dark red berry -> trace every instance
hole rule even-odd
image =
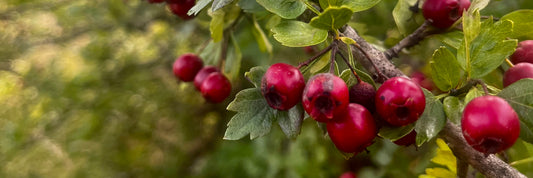
[[[374,87],[370,84],[362,81],[362,82],[356,84],[351,87],[349,91],[350,103],[355,103],[363,105],[366,108],[371,112],[373,113],[375,110],[375,99],[376,91]]]
[[[195,0],[182,0],[178,1],[170,1],[172,2],[167,1],[167,4],[172,13],[180,17],[181,19],[186,20],[193,18],[195,16],[191,16],[187,15],[188,11],[195,5]]]
[[[316,75],[309,79],[308,83],[305,87],[302,98],[303,105],[306,112],[314,119],[319,122],[327,122],[335,119],[333,117],[340,115],[345,112],[349,102],[349,94],[348,89],[344,81],[338,77],[332,74],[328,73],[322,73]]]
[[[217,103],[221,102],[226,99],[229,95],[231,91],[231,84],[229,81],[222,73],[218,72],[214,72],[210,74],[209,74],[202,83],[201,88],[201,92],[204,98],[208,101],[213,103]]]
[[[487,154],[491,154],[500,152],[512,146],[518,138],[520,131],[520,125],[518,117],[516,113],[510,105],[503,99],[496,96],[482,96],[474,99],[467,104],[463,112],[461,123],[462,133],[468,144],[478,151]]]
[[[306,46],[305,45],[304,50],[307,54],[312,55],[315,53],[315,48],[314,50],[313,46]]]
[[[356,174],[350,171],[344,173],[338,178],[357,178]]]
[[[434,84],[431,79],[427,78],[425,74],[421,72],[417,71],[415,72],[413,72],[410,77],[411,77],[411,80],[416,83],[420,86],[430,91],[432,91],[434,88]]]
[[[214,72],[219,72],[219,71],[216,67],[212,66],[207,66],[199,70],[199,71],[196,75],[194,79],[194,84],[197,89],[200,90],[201,88],[202,83],[208,75]]]
[[[148,0],[149,3],[161,3],[165,1],[166,0]]]
[[[353,103],[350,103],[344,115],[340,116],[338,120],[332,122],[328,122],[326,126],[328,134],[332,141],[338,149],[344,152],[351,153],[356,153],[360,152],[370,145],[371,145],[373,140],[377,136],[377,131],[374,119],[369,111],[361,105]]]
[[[464,10],[469,8],[470,4],[470,0],[426,0],[422,8],[424,17],[429,21],[430,21],[432,25],[438,28],[447,28],[454,24],[462,15]]]
[[[176,59],[173,65],[173,71],[175,76],[181,80],[184,81],[189,82],[187,81],[192,81],[199,70],[203,67],[203,63],[201,59],[197,56],[193,54],[189,53],[188,54],[184,54],[180,56],[180,57]]]
[[[291,108],[301,101],[302,95],[305,85],[305,81],[303,77],[298,68],[292,66],[288,64],[282,63],[277,63],[268,68],[262,79],[261,88],[262,94],[265,98],[270,107],[280,110],[287,110]]]
[[[519,43],[517,48],[515,52],[510,56],[510,60],[515,64],[522,63],[522,62],[533,63],[533,40],[527,40]]]
[[[519,63],[508,69],[504,74],[503,79],[503,83],[504,87],[506,87],[517,81],[521,79],[528,78],[529,78],[533,79],[533,64],[531,63]]]
[[[393,142],[396,144],[402,146],[408,146],[414,144],[415,144],[416,140],[417,133],[414,130],[410,132],[410,133],[395,141]]]
[[[396,126],[403,126],[415,122],[422,114],[425,108],[425,97],[421,88],[415,83],[409,79],[402,77],[395,77],[387,80],[383,84],[377,91],[375,101],[377,113],[386,121],[390,124]]]

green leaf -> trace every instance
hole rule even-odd
[[[252,29],[252,33],[256,40],[260,50],[263,52],[267,52],[272,55],[273,49],[272,45],[268,39],[268,38],[260,26],[254,18],[253,24],[254,22],[254,28]]]
[[[340,28],[344,25],[350,20],[353,13],[354,13],[350,8],[343,6],[341,7],[329,7],[324,10],[320,15],[315,17],[311,19],[310,24],[312,26],[320,29],[329,30],[335,30]]]
[[[435,51],[430,61],[431,71],[431,75],[435,84],[440,90],[445,91],[449,91],[457,87],[459,83],[462,75],[463,76],[461,68],[454,55],[445,47],[441,47]]]
[[[315,28],[306,23],[298,21],[291,20],[287,21],[283,21],[270,30],[274,33],[274,38],[281,43],[286,46],[293,47],[302,47],[315,45],[320,43],[326,40],[328,35],[327,31]]]
[[[484,95],[484,92],[475,87],[471,89],[470,90],[465,97],[464,102],[465,106],[467,104],[473,99]]]
[[[519,116],[521,123],[521,130],[520,137],[524,140],[530,143],[533,143],[533,140],[531,131],[533,131],[533,79],[522,79],[508,86],[501,91],[498,95],[504,99],[512,106],[515,111]]]
[[[470,7],[469,6],[468,12],[471,13],[475,11],[475,10],[480,11],[486,7],[490,1],[491,0],[473,0]]]
[[[443,102],[444,110],[447,117],[451,122],[457,125],[460,125],[461,120],[462,116],[462,109],[464,108],[464,104],[459,100],[459,98],[453,96],[449,96],[445,98]]]
[[[415,125],[415,131],[417,132],[416,143],[417,146],[420,146],[424,143],[434,138],[442,129],[446,123],[446,119],[442,103],[436,98],[434,96],[431,92],[423,88],[422,89],[425,95],[426,103],[425,109],[423,113],[417,121]]]
[[[232,2],[234,1],[232,0],[213,0],[212,7],[212,11],[214,12],[231,3]]]
[[[260,88],[261,86],[261,81],[263,76],[268,68],[267,66],[257,66],[252,68],[247,72],[245,72],[245,78],[247,78],[256,88]]]
[[[214,0],[199,0],[188,12],[187,14],[190,15],[196,15],[202,10],[212,1]]]
[[[450,47],[455,49],[459,49],[461,45],[464,34],[460,31],[453,31],[447,33],[434,35],[435,38],[439,40],[446,45]]]
[[[415,30],[419,26],[414,19],[415,14],[409,8],[414,5],[416,4],[417,0],[399,0],[394,9],[393,10],[392,14],[395,22],[401,34],[406,35],[410,33]]]
[[[231,33],[230,38],[230,39],[232,46],[228,48],[228,53],[226,58],[225,69],[224,73],[232,79],[237,78],[240,71],[241,64],[242,58],[242,53],[237,41],[236,41],[235,37],[233,33]]]
[[[287,19],[293,19],[297,17],[303,13],[306,9],[306,6],[304,2],[300,0],[257,0],[258,3],[261,4],[264,8],[273,13],[276,14],[281,17]]]
[[[212,38],[214,42],[218,42],[223,38],[224,22],[224,18],[226,14],[224,11],[215,11],[217,12],[210,11],[208,14],[212,17],[209,27],[211,34],[211,38]]]
[[[385,126],[379,129],[379,133],[378,134],[379,136],[390,140],[394,142],[395,141],[405,136],[411,132],[412,131],[413,131],[415,124],[410,124],[408,125],[399,127]]]
[[[324,9],[335,6],[338,7],[345,6],[355,12],[363,11],[371,8],[376,5],[381,1],[379,0],[320,0],[319,2],[322,8]]]
[[[509,36],[510,38],[525,39],[533,39],[533,10],[527,9],[529,10],[520,10],[514,11],[502,17],[501,20],[509,20],[513,22],[513,31],[511,35]]]
[[[309,68],[309,72],[312,74],[314,74],[318,73],[323,69],[330,64],[330,61],[331,51],[329,51],[323,55],[317,60],[314,61]]]
[[[280,126],[282,130],[288,138],[292,138],[292,139],[296,138],[299,134],[300,133],[304,115],[303,109],[301,105],[297,105],[292,108],[287,111],[289,112],[279,112],[282,113],[284,117],[279,117],[278,119],[278,123]]]
[[[251,13],[261,12],[266,10],[264,7],[259,4],[258,4],[256,0],[239,0],[238,5],[244,12]]]
[[[350,69],[345,69],[339,76],[340,78],[344,80],[347,86],[350,87],[356,84],[357,84],[357,80],[353,74],[352,73]],[[371,77],[366,73],[356,68],[354,68],[361,80],[370,84],[376,88],[375,83]]]

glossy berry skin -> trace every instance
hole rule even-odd
[[[195,16],[191,16],[187,15],[188,11],[195,5],[195,0],[182,0],[178,1],[170,1],[172,2],[167,1],[168,8],[170,9],[172,13],[178,16],[182,19],[184,20],[188,20],[194,17]]]
[[[423,112],[425,108],[425,97],[421,88],[415,83],[409,79],[402,77],[395,77],[387,80],[382,85],[377,91],[375,100],[376,106],[376,110],[380,117],[382,118],[390,124],[394,126],[403,126],[415,122]]]
[[[447,28],[454,24],[462,15],[464,10],[469,8],[470,4],[470,0],[426,0],[422,8],[424,17],[429,21],[430,21],[432,25],[438,28],[443,28],[441,29]]]
[[[356,174],[350,171],[348,172],[343,173],[340,177],[339,175],[339,178],[357,178]]]
[[[181,80],[184,81],[188,82],[193,80],[198,72],[203,66],[203,62],[202,61],[199,57],[194,54],[188,53],[189,54],[184,54],[180,56],[180,57],[176,59],[173,65],[173,71],[175,76]]]
[[[165,1],[166,0],[148,0],[149,3],[161,3]]]
[[[478,151],[487,154],[491,154],[500,152],[512,146],[518,138],[520,131],[520,125],[518,117],[516,113],[510,105],[503,99],[496,96],[481,96],[470,101],[466,106],[463,112],[461,123],[462,133],[468,144]]]
[[[401,146],[408,146],[414,144],[415,144],[416,140],[417,133],[413,130],[408,134],[397,140],[392,143],[394,143]]]
[[[526,62],[529,63],[533,63],[533,40],[527,40],[519,43],[517,48],[515,52],[510,56],[510,59],[514,65],[515,64]]]
[[[219,72],[219,71],[216,67],[212,66],[207,66],[199,70],[199,71],[196,75],[194,79],[194,84],[197,90],[200,90],[203,82],[208,75],[214,72]]]
[[[362,81],[362,82],[356,84],[351,87],[349,91],[350,103],[356,103],[362,105],[366,108],[371,112],[375,112],[375,99],[376,91],[374,87],[370,84]]]
[[[531,63],[519,63],[508,69],[504,74],[503,79],[503,83],[504,87],[506,87],[519,80],[525,78],[529,78],[533,79],[533,64]]]
[[[332,74],[328,73],[322,73],[316,75],[309,79],[303,93],[302,100],[303,106],[305,111],[314,119],[319,122],[328,122],[336,119],[334,117],[340,115],[345,112],[349,102],[349,94],[348,89],[346,85],[343,80],[336,76]]]
[[[376,124],[370,112],[360,104],[350,103],[344,115],[340,116],[339,120],[332,122],[328,122],[326,126],[328,134],[332,141],[338,150],[348,153],[356,153],[360,152],[370,145],[377,134]]]
[[[202,83],[201,88],[200,90],[204,98],[208,101],[213,103],[217,103],[221,102],[226,99],[229,95],[231,91],[231,84],[229,81],[222,73],[218,72],[214,72],[210,74],[209,74]]]
[[[265,98],[270,107],[279,110],[287,110],[291,108],[301,101],[302,95],[305,85],[305,81],[302,74],[297,68],[285,63],[277,63],[269,67],[262,79],[261,88],[262,94]]]

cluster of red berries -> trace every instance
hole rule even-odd
[[[181,19],[186,20],[193,18],[195,16],[190,16],[187,14],[190,9],[195,5],[196,1],[194,0],[148,0],[149,3],[161,3],[165,1],[166,1],[168,7],[172,13],[180,17]]]
[[[204,68],[201,58],[193,54],[188,53],[182,55],[176,59],[173,65],[173,71],[175,76],[179,79],[186,82],[194,81],[195,88],[200,91],[205,99],[210,102],[217,103],[224,101],[230,94],[231,90],[231,84],[229,80],[219,71],[219,69],[213,66],[205,66]]]
[[[407,78],[397,77],[389,79],[376,91],[373,86],[365,82],[360,82],[349,89],[342,79],[330,73],[321,73],[310,78],[306,84],[302,75],[297,68],[285,63],[278,63],[271,66],[266,72],[262,79],[261,91],[270,107],[280,110],[287,110],[293,107],[301,101],[306,112],[316,121],[326,123],[328,133],[332,141],[340,151],[351,153],[358,153],[370,145],[377,134],[377,126],[372,113],[377,112],[378,116],[394,126],[404,126],[416,121],[424,111],[425,105],[425,98],[423,92],[417,84]]]

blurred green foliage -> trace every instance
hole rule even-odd
[[[188,52],[199,52],[209,41],[209,16],[203,11],[194,21],[183,21],[171,14],[163,4],[150,4],[142,0],[5,0],[0,3],[0,98],[0,177],[335,177],[348,170],[358,172],[361,177],[416,177],[429,166],[438,166],[430,162],[436,148],[433,142],[416,149],[412,147],[398,147],[389,141],[378,139],[368,153],[362,153],[346,161],[313,121],[305,120],[301,134],[296,140],[287,139],[277,125],[268,136],[254,140],[223,141],[222,137],[229,118],[234,114],[224,109],[233,96],[221,104],[207,104],[191,84],[177,82],[172,74],[171,67],[173,61],[178,55]],[[243,54],[243,61],[238,76],[232,78],[234,92],[251,86],[241,75],[252,66],[269,64],[279,61],[288,61],[294,64],[307,58],[302,49],[281,47],[266,30],[274,48],[273,55],[261,52],[254,40],[252,22],[244,21],[235,35]],[[354,26],[368,38],[377,41],[395,41],[399,36],[391,13],[397,1],[384,0],[371,10],[355,14]],[[493,1],[484,13],[500,16],[519,8],[533,7],[531,0]],[[510,161],[530,158],[533,153],[533,145],[519,141],[509,152]],[[419,60],[427,60],[435,48],[418,47],[412,57]],[[515,165],[525,174],[533,177],[533,166],[531,162]]]

